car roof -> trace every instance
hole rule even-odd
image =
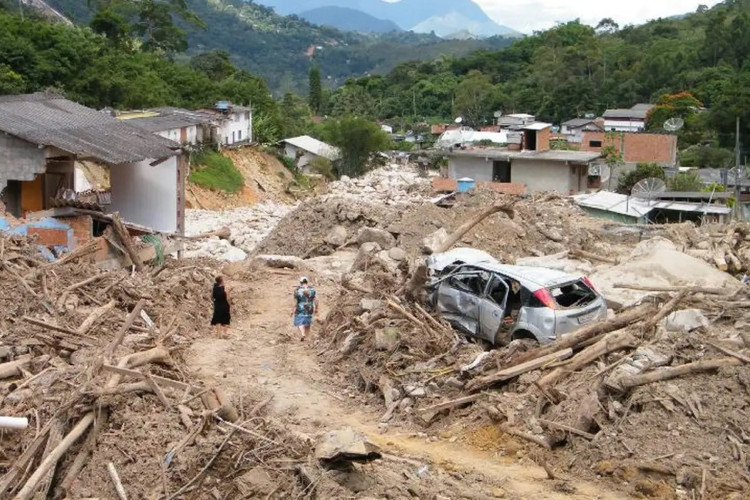
[[[557,270],[541,267],[508,265],[497,263],[487,263],[482,262],[465,265],[468,267],[473,267],[502,274],[508,277],[519,281],[522,285],[535,291],[541,288],[563,284],[580,279],[580,276],[571,275]]]

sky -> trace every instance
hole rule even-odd
[[[482,7],[489,16],[498,23],[528,34],[534,31],[550,28],[559,22],[569,21],[578,18],[586,24],[595,25],[602,19],[610,17],[622,26],[629,24],[639,24],[655,18],[666,17],[693,12],[702,4],[712,7],[720,1],[673,0],[630,0],[624,1],[602,0],[473,0]]]

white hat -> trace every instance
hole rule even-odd
[[[302,276],[299,281],[300,281],[301,285],[303,283],[308,283],[309,281],[309,280],[306,276]]]

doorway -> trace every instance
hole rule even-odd
[[[504,161],[493,161],[493,169],[492,182],[511,183],[511,167],[509,159]]]

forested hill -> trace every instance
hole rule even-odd
[[[477,52],[467,57],[424,63],[403,64],[386,76],[373,76],[352,81],[334,95],[330,102],[342,113],[352,112],[380,118],[395,118],[407,113],[418,120],[433,117],[448,119],[460,114],[471,119],[477,125],[491,121],[493,112],[499,109],[505,112],[526,112],[556,123],[588,113],[598,114],[611,107],[629,107],[638,102],[654,102],[665,94],[690,91],[709,111],[690,118],[685,134],[692,128],[709,129],[725,145],[734,142],[735,115],[742,117],[744,142],[750,142],[750,0],[729,0],[710,9],[703,7],[696,12],[678,19],[659,19],[640,26],[619,27],[611,21],[604,21],[596,29],[574,21],[520,40],[506,50]],[[700,141],[707,135],[697,130],[691,140]]]
[[[279,16],[271,9],[250,1],[236,0],[185,0],[185,6],[202,21],[202,25],[181,21],[180,26],[187,34],[187,56],[220,49],[229,52],[234,65],[263,77],[277,96],[291,90],[301,94],[306,92],[308,73],[312,62],[310,55],[314,53],[315,63],[320,66],[325,81],[332,87],[344,82],[347,78],[390,71],[398,64],[413,60],[429,60],[444,56],[462,56],[479,49],[496,49],[510,45],[513,40],[497,37],[480,40],[444,40],[436,36],[407,33],[365,34],[343,32],[333,28],[313,25],[297,16]],[[50,5],[80,24],[88,24],[94,15],[93,8],[97,5],[112,5],[105,9],[127,17],[132,10],[132,2],[125,0],[114,0],[99,4],[85,0],[47,0]],[[154,5],[179,3],[183,0],[165,0]]]

